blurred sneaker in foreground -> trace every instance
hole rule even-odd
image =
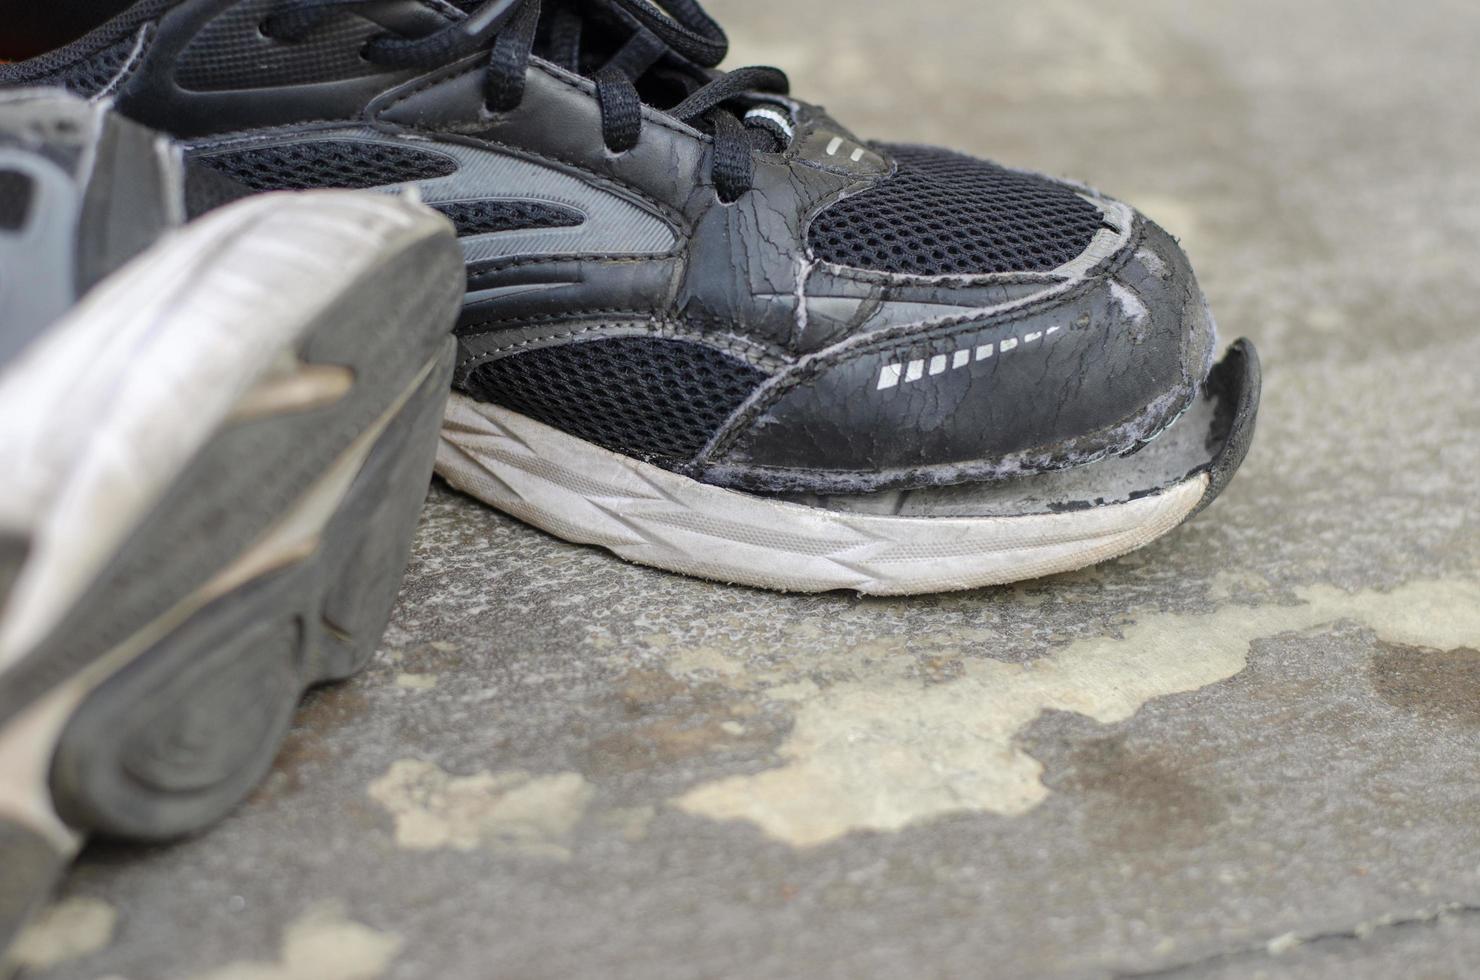
[[[227,204],[177,229],[174,224],[233,195],[228,181],[186,173],[167,141],[104,110],[57,92],[0,93],[0,650],[0,948],[11,938],[87,834],[158,841],[205,828],[246,795],[268,768],[305,688],[357,672],[371,655],[388,620],[430,476],[454,353],[450,330],[463,287],[463,268],[448,222],[406,199],[346,192],[259,196]]]
[[[724,31],[692,0],[111,0],[86,12],[37,6],[1,51],[0,83],[43,80],[117,95],[121,111],[189,142],[193,159],[258,189],[413,185],[460,228],[471,285],[439,470],[454,485],[566,539],[600,545],[634,561],[714,579],[782,589],[907,593],[974,587],[1066,571],[1128,552],[1175,528],[1217,496],[1242,461],[1252,435],[1260,381],[1253,347],[1240,341],[1220,364],[1214,326],[1186,257],[1168,234],[1127,206],[1086,188],[937,149],[862,141],[821,109],[790,96],[786,76],[772,67],[714,71],[728,49]]]

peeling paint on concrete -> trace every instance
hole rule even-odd
[[[285,929],[279,956],[275,962],[237,961],[203,975],[198,980],[372,980],[382,975],[404,944],[398,936],[377,931],[348,919],[339,904],[327,903],[312,908]]]
[[[404,690],[419,692],[434,689],[438,681],[437,675],[420,673],[400,673],[395,680],[395,685]]]
[[[1106,724],[1124,720],[1153,698],[1198,690],[1243,671],[1251,642],[1350,618],[1375,630],[1386,642],[1447,650],[1480,642],[1480,583],[1456,580],[1409,584],[1393,592],[1348,593],[1325,586],[1300,591],[1301,604],[1224,608],[1209,614],[1147,613],[1125,628],[1122,636],[1084,639],[1040,660],[1023,665],[971,659],[957,680],[933,685],[889,675],[839,683],[800,703],[793,731],[780,749],[784,767],[701,784],[675,801],[686,812],[718,819],[751,821],[774,838],[801,847],[827,843],[855,830],[894,831],[930,818],[958,812],[1027,813],[1047,796],[1040,763],[1014,744],[1014,736],[1047,709],[1078,712]]]
[[[18,938],[11,953],[17,965],[24,969],[45,970],[104,949],[112,940],[117,919],[117,911],[112,905],[97,899],[77,897],[59,902],[43,912]]]
[[[656,808],[652,806],[638,806],[608,810],[600,815],[600,822],[603,826],[616,830],[623,839],[629,842],[637,842],[647,838],[649,826],[656,815]]]
[[[697,646],[681,650],[668,661],[668,669],[676,675],[689,676],[711,673],[722,676],[731,676],[740,672],[742,667],[719,650],[712,647]]]
[[[395,762],[384,776],[370,784],[369,795],[394,816],[396,842],[400,847],[416,850],[447,848],[466,851],[482,848],[564,860],[569,858],[568,836],[584,815],[595,790],[577,772],[538,776],[519,770],[492,773],[485,771],[466,777],[453,776],[432,763],[407,759]]]

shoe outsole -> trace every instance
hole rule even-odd
[[[23,508],[2,515],[0,573],[9,569],[9,595],[0,589],[0,627],[14,626],[35,599],[52,594],[27,579],[45,561],[90,560],[67,552],[55,510],[70,505],[86,516],[91,495],[128,502],[128,489],[83,479],[97,474],[29,451],[49,435],[78,437],[77,456],[137,448],[131,472],[153,472],[148,446],[132,447],[129,438],[178,439],[190,444],[106,544],[107,556],[81,580],[63,568],[47,581],[73,584],[71,598],[37,642],[0,648],[0,847],[17,873],[0,875],[0,953],[88,834],[154,842],[193,833],[217,821],[254,788],[274,759],[302,694],[309,686],[350,676],[368,663],[391,613],[430,476],[456,350],[449,331],[461,296],[463,268],[449,225],[395,198],[337,193],[253,199],[201,220],[120,272],[110,303],[58,324],[37,346],[70,329],[108,337],[134,328],[109,320],[148,311],[135,361],[113,364],[117,385],[92,431],[40,413],[0,444],[7,467],[57,465],[55,495],[25,528]],[[202,397],[203,421],[167,389],[184,377],[164,369],[212,373],[237,385],[216,403]],[[0,373],[0,401],[28,393],[7,384],[49,362],[20,359],[12,373]],[[232,341],[255,329],[281,346],[244,356]],[[208,567],[173,568],[170,558],[205,553]],[[128,389],[129,380],[152,371],[157,392]],[[222,346],[204,353],[188,344],[218,334]],[[254,323],[253,312],[288,318]],[[151,424],[125,432],[129,417]],[[322,263],[303,275],[311,254]]]
[[[714,487],[591,444],[509,410],[455,393],[450,401],[437,464],[438,473],[454,487],[568,541],[601,546],[632,562],[717,581],[791,592],[851,590],[866,594],[903,595],[963,590],[1030,579],[1075,570],[1129,553],[1173,530],[1212,501],[1240,466],[1252,438],[1259,397],[1258,361],[1248,341],[1240,341],[1210,378],[1197,412],[1188,412],[1176,438],[1166,436],[1119,467],[1114,495],[1044,500],[1041,482],[1026,478],[1015,485],[1022,498],[1004,500],[997,486],[979,514],[964,513],[959,499],[940,513],[875,513],[808,504]],[[1175,473],[1137,485],[1126,482],[1151,471]],[[1167,459],[1147,462],[1165,447]]]
[[[308,687],[353,676],[367,665],[389,620],[431,474],[436,438],[451,372],[451,356],[439,358],[379,438],[311,555],[295,565],[251,581],[214,600],[93,690],[71,717],[54,753],[49,780],[54,806],[69,826],[108,836],[134,840],[167,840],[214,824],[265,776],[289,727],[295,707]]]

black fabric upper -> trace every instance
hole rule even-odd
[[[953,152],[924,147],[887,144],[879,148],[898,163],[897,174],[876,187],[832,205],[814,219],[807,241],[818,258],[844,266],[919,276],[962,276],[1049,271],[1074,259],[1086,249],[1104,221],[1099,209],[1071,188],[1036,175],[1018,172]]]
[[[298,190],[335,187],[361,189],[435,178],[456,172],[456,164],[443,155],[409,146],[395,146],[336,140],[320,140],[308,143],[242,149],[201,158],[203,164],[257,191]]]
[[[691,0],[662,0],[663,14],[641,0],[469,0],[457,9],[436,0],[182,0],[166,9],[149,0],[125,14],[130,30],[99,29],[95,55],[132,36],[134,61],[107,81],[123,112],[185,140],[194,160],[256,188],[417,186],[422,198],[458,223],[469,262],[469,301],[462,321],[459,387],[582,438],[721,485],[753,490],[850,492],[962,482],[1066,466],[1137,448],[1188,405],[1210,364],[1213,328],[1185,258],[1169,238],[1124,207],[1083,189],[942,150],[862,142],[821,109],[793,99],[774,69],[710,70],[723,54],[723,34]],[[63,59],[0,67],[0,80],[77,68],[82,41]]]

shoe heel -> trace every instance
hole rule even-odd
[[[56,811],[69,825],[86,832],[131,840],[160,841],[199,831],[220,819],[252,790],[271,766],[306,687],[348,677],[368,664],[392,611],[431,473],[438,429],[454,356],[450,344],[377,440],[321,536],[316,552],[294,566],[256,579],[212,600],[91,692],[69,721],[52,761],[50,785]]]

